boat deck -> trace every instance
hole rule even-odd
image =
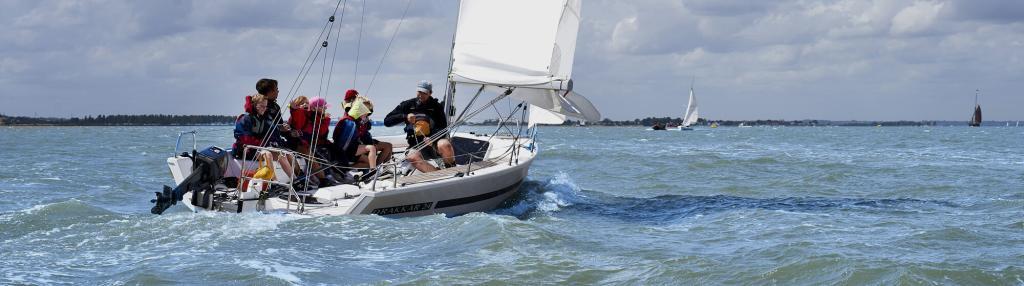
[[[467,172],[467,165],[457,165],[457,166],[427,173],[418,172],[408,176],[404,176],[398,179],[398,184],[399,186],[430,181],[452,177],[459,173]],[[476,170],[496,166],[501,160],[486,160],[484,161],[476,162],[472,163],[472,170]]]

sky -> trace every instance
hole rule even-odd
[[[606,118],[616,120],[683,115],[692,78],[702,117],[711,119],[944,120],[967,120],[973,110],[975,92],[979,89],[985,120],[1024,120],[1024,0],[957,0],[915,1],[893,0],[824,1],[820,0],[742,1],[738,0],[632,1],[584,0],[573,74],[574,90],[590,99]],[[27,1],[0,1],[0,114],[65,117],[107,114],[208,114],[235,115],[241,112],[243,96],[253,93],[256,80],[266,77],[280,80],[282,94],[297,86],[299,95],[326,94],[329,102],[338,103],[345,89],[354,87],[387,109],[415,95],[415,84],[423,78],[443,87],[459,2],[451,0],[342,0],[345,8],[337,12],[340,30],[331,79],[321,85],[320,71],[331,67],[322,65],[299,85],[293,83],[316,38],[338,1],[218,0],[115,1],[110,0]],[[403,21],[401,15],[408,2],[410,7]]]

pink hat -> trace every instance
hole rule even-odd
[[[326,108],[329,106],[327,102],[324,98],[320,97],[314,97],[310,99],[309,100],[309,107],[312,108]]]

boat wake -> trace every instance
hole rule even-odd
[[[561,173],[545,181],[525,181],[519,195],[506,203],[505,207],[494,211],[493,214],[510,215],[522,219],[527,219],[540,215],[552,215],[556,213],[575,214],[608,217],[622,220],[657,224],[673,222],[684,218],[745,209],[773,210],[798,213],[825,213],[837,211],[874,211],[923,212],[927,209],[960,207],[960,205],[947,201],[895,198],[873,199],[869,198],[795,197],[760,198],[721,195],[708,196],[670,195],[643,198],[615,196],[597,191],[581,189],[566,173]]]
[[[799,213],[826,213],[838,211],[879,211],[920,212],[927,208],[942,207],[959,207],[956,204],[944,201],[922,200],[906,198],[886,199],[808,197],[754,198],[722,195],[708,196],[669,195],[647,198],[635,198],[604,195],[602,196],[589,196],[597,199],[577,203],[570,208],[574,211],[624,220],[657,224],[670,223],[685,218],[746,209],[772,210]]]

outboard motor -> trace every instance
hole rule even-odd
[[[193,166],[192,173],[173,189],[169,186],[165,185],[162,192],[156,192],[156,199],[150,201],[156,204],[150,211],[154,214],[161,214],[167,209],[183,199],[184,193],[193,192],[192,204],[206,207],[212,199],[212,195],[216,184],[221,180],[227,166],[230,154],[226,151],[216,146],[212,146],[192,156]]]

